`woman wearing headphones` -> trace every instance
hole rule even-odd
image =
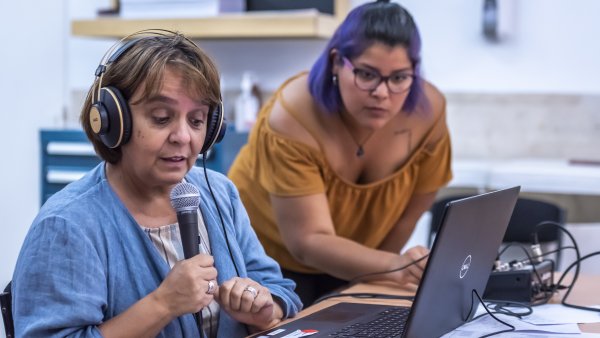
[[[82,124],[97,153],[104,161],[84,177],[54,195],[45,203],[32,225],[21,250],[13,278],[13,309],[16,336],[23,337],[242,337],[248,334],[246,325],[252,330],[267,329],[286,317],[295,315],[301,306],[292,281],[282,277],[278,264],[267,256],[252,229],[235,187],[222,175],[209,170],[206,181],[201,170],[194,166],[199,153],[203,153],[217,140],[222,120],[220,108],[219,76],[215,65],[195,44],[180,34],[157,31],[151,34],[133,34],[131,41],[109,50],[98,69],[97,78],[89,92],[81,114]],[[200,205],[197,210],[200,246],[198,255],[185,260],[175,211],[171,205],[170,192],[181,181],[194,185],[200,192]],[[210,197],[210,185],[215,194],[214,201]]]
[[[306,306],[325,293],[354,279],[379,279],[402,284],[419,283],[426,260],[410,266],[429,252],[423,247],[412,248],[400,254],[422,213],[430,207],[438,190],[451,180],[450,160],[451,156],[450,141],[445,119],[445,99],[437,89],[420,76],[420,39],[417,27],[409,13],[396,3],[378,1],[359,6],[348,14],[309,73],[302,73],[285,82],[261,111],[246,147],[242,149],[228,174],[238,188],[256,231],[268,254],[279,262],[285,276],[296,280],[299,294]]]

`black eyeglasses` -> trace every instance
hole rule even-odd
[[[383,76],[376,71],[372,70],[355,67],[346,57],[342,57],[345,66],[352,70],[354,77],[354,82],[357,88],[366,91],[373,91],[383,82],[385,82],[390,92],[397,94],[407,91],[411,86],[416,76],[413,74],[403,71],[399,71],[387,76]]]

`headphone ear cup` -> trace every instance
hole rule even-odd
[[[99,101],[95,103],[90,111],[90,121],[92,128],[103,144],[109,148],[116,148],[127,143],[131,135],[132,123],[131,115],[125,98],[117,88],[110,86],[100,88],[100,97]],[[99,119],[102,122],[100,128],[94,128],[94,121]],[[99,117],[94,116],[97,109]]]
[[[223,138],[225,134],[226,128],[226,124],[224,120],[223,111],[223,103],[219,102],[216,107],[214,111],[210,115],[209,120],[207,126],[207,130],[205,139],[200,153],[204,154],[216,143],[220,142]]]
[[[100,102],[94,102],[91,107],[89,113],[89,123],[92,130],[96,138],[100,138],[100,134],[105,134],[108,128],[108,115],[105,106]]]

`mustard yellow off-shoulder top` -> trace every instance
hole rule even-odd
[[[399,219],[413,194],[432,192],[447,184],[452,177],[450,140],[445,120],[445,112],[439,116],[423,140],[403,166],[386,178],[369,184],[355,184],[342,179],[332,170],[321,150],[291,139],[271,129],[268,123],[270,112],[277,101],[294,116],[299,112],[292,112],[281,98],[286,81],[260,111],[256,124],[249,135],[248,143],[241,149],[228,174],[239,190],[253,226],[268,255],[274,258],[285,269],[303,273],[322,273],[296,261],[286,248],[280,235],[270,203],[270,194],[278,196],[297,196],[326,193],[336,234],[355,241],[371,248],[377,248]],[[434,132],[439,136],[441,131],[442,137],[433,144],[427,141]]]

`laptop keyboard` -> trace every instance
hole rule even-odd
[[[393,307],[380,312],[376,318],[368,322],[352,324],[328,335],[331,337],[367,337],[386,338],[401,337],[403,331],[410,311],[410,307]]]

